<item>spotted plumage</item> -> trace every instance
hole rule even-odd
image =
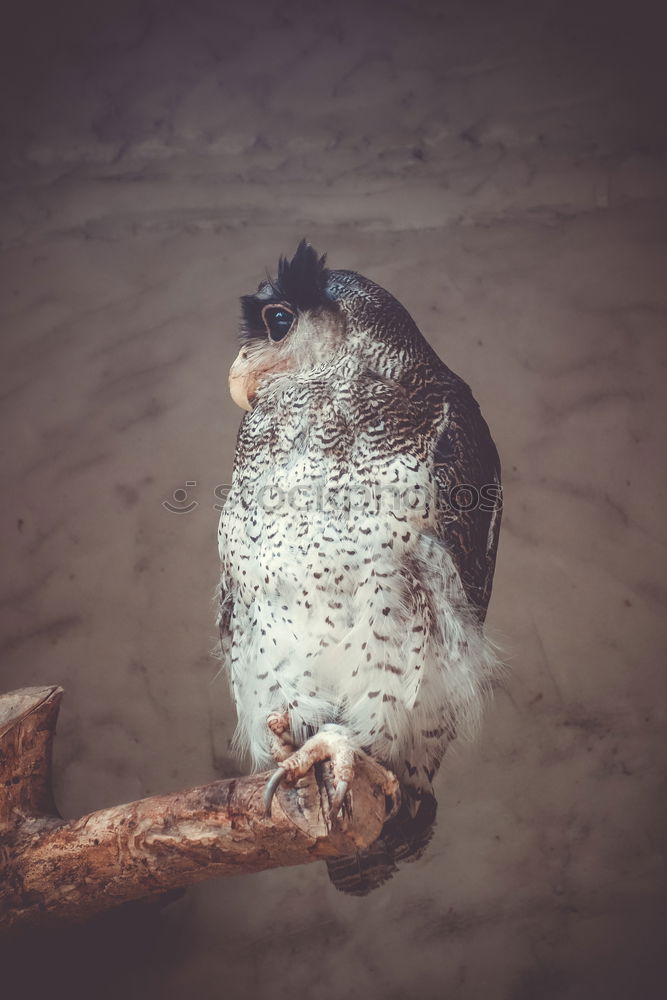
[[[366,750],[400,778],[403,804],[373,849],[330,864],[331,878],[338,887],[361,895],[389,877],[398,861],[418,857],[430,837],[435,815],[432,781],[449,741],[461,730],[473,728],[499,665],[482,631],[491,589],[500,521],[500,469],[495,445],[468,386],[437,357],[401,304],[380,286],[352,271],[333,270],[303,241],[291,261],[280,259],[277,277],[242,299],[242,346],[230,382],[234,398],[247,410],[239,431],[231,489],[220,518],[219,539],[222,564],[220,630],[238,716],[236,743],[260,768],[271,761],[272,735],[266,721],[271,712],[286,712],[296,747],[327,724],[336,723],[352,745]]]

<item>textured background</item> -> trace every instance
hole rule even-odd
[[[258,997],[514,1000],[665,996],[664,572],[667,179],[664,34],[656,3],[420,1],[409,3],[76,2],[24,2],[2,16],[1,380],[2,438],[0,609],[2,687],[61,682],[66,690],[56,748],[56,795],[65,816],[240,772],[227,747],[234,723],[224,679],[215,680],[213,592],[217,574],[215,487],[228,481],[239,414],[227,396],[226,374],[234,353],[239,299],[305,234],[338,266],[359,269],[397,294],[447,363],[471,384],[496,437],[504,467],[506,510],[489,624],[513,669],[476,745],[458,745],[439,773],[439,828],[427,857],[364,901],[338,896],[319,865],[207,883],[156,915],[136,913],[21,943],[3,969],[4,984],[27,962],[20,996],[36,996],[40,976],[75,997],[176,998]],[[161,505],[186,484],[195,510],[173,514]]]

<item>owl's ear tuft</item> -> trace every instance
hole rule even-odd
[[[277,297],[290,304],[297,310],[314,309],[329,302],[326,292],[326,286],[329,273],[325,266],[326,254],[320,256],[304,238],[299,244],[295,253],[291,260],[281,256],[278,266],[278,277],[271,285]]]

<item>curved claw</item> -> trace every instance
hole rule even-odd
[[[277,789],[287,774],[284,768],[278,767],[271,776],[266,783],[263,794],[263,801],[265,809],[265,816],[270,819],[273,798]]]
[[[343,780],[338,782],[330,804],[330,813],[332,820],[336,818],[349,788],[349,782]]]

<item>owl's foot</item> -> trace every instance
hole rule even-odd
[[[331,761],[335,786],[330,805],[330,815],[333,820],[337,816],[354,775],[354,761],[355,751],[348,738],[346,731],[343,727],[331,724],[323,726],[321,730],[305,742],[301,747],[280,760],[278,768],[267,782],[264,792],[264,803],[267,817],[271,815],[272,800],[278,787],[284,780],[287,784],[292,785],[309,771],[315,763],[326,760]],[[276,736],[275,731],[269,721],[269,725]]]
[[[280,764],[284,761],[293,753],[297,745],[293,742],[290,731],[289,714],[275,711],[269,714],[267,718],[267,724],[270,730],[273,735],[270,749],[271,755],[276,763]]]

